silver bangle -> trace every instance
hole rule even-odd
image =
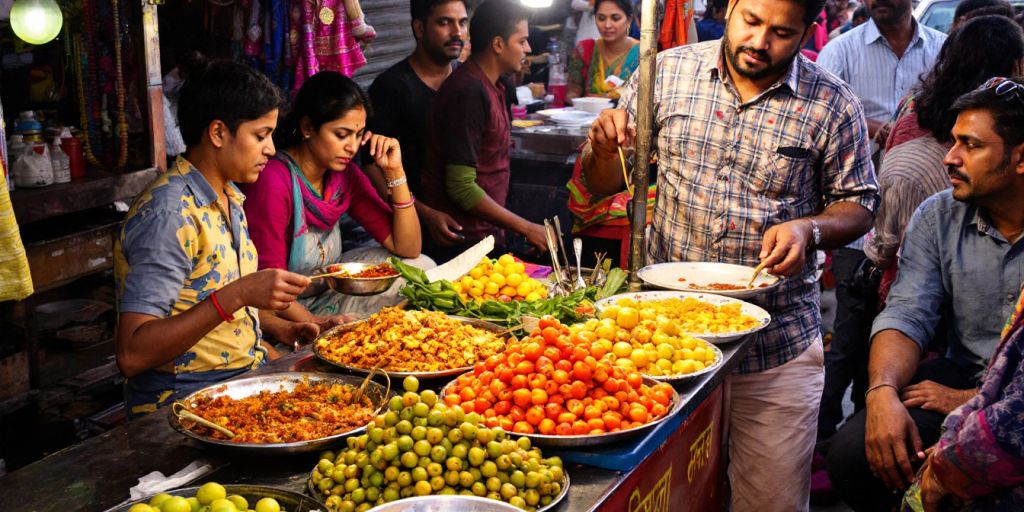
[[[404,175],[394,180],[387,181],[386,184],[388,188],[395,188],[402,185],[407,183],[407,179]]]

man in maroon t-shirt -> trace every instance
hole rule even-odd
[[[504,208],[509,187],[510,120],[505,100],[505,87],[498,81],[501,74],[520,71],[525,55],[529,53],[527,11],[516,2],[505,0],[487,0],[476,9],[470,24],[471,57],[468,62],[455,70],[439,89],[428,118],[427,133],[427,163],[422,176],[422,188],[426,202],[456,219],[463,226],[464,244],[445,247],[433,240],[424,240],[424,252],[439,262],[453,257],[470,245],[489,235],[495,235],[498,246],[504,245],[503,229],[524,235],[529,243],[541,250],[546,250],[544,227],[528,221]]]

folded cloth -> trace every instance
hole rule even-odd
[[[11,300],[21,300],[33,293],[33,286],[29,266],[10,198],[4,168],[0,162],[0,302]]]
[[[213,471],[213,466],[204,460],[197,460],[170,476],[166,476],[157,470],[139,478],[139,484],[130,489],[130,500],[136,500],[162,492],[184,486]]]

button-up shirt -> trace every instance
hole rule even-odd
[[[878,202],[877,187],[869,155],[862,107],[848,86],[800,55],[778,82],[747,102],[741,101],[721,61],[720,40],[675,48],[659,54],[654,99],[655,142],[658,154],[657,196],[647,248],[648,262],[711,261],[756,266],[764,233],[773,225],[816,214],[835,202],[850,201],[874,212]],[[819,294],[814,274],[814,258],[808,258],[805,269],[756,301],[774,317],[770,325],[756,334],[756,342],[738,371],[755,372],[774,368],[800,355],[820,333]],[[635,120],[637,74],[633,75],[618,105]]]
[[[163,318],[183,313],[228,284],[257,270],[257,253],[249,235],[242,203],[245,197],[230,182],[225,190],[229,201],[229,212],[223,212],[217,201],[217,193],[201,173],[182,157],[178,157],[174,166],[155,180],[138,197],[127,215],[121,235],[115,246],[115,273],[121,313],[132,312]],[[260,333],[256,308],[246,307],[236,312],[225,311],[236,320],[220,323],[187,351],[158,370],[168,373],[186,373],[245,368],[257,365],[264,356],[259,349]]]
[[[872,336],[885,329],[898,330],[925,349],[935,336],[940,317],[947,320],[948,357],[963,368],[977,372],[983,370],[998,344],[1004,321],[1013,312],[1024,276],[1024,236],[1012,243],[994,228],[978,208],[953,199],[951,190],[945,190],[927,199],[915,213],[907,229],[899,256],[899,272],[888,296],[886,307],[873,322]]]
[[[817,57],[817,64],[847,82],[862,102],[866,119],[881,122],[888,122],[895,112],[900,101],[919,81],[921,75],[930,71],[947,36],[943,33],[914,21],[914,34],[902,57],[897,57],[886,39],[882,36],[873,20],[869,20],[832,41],[823,48]]]

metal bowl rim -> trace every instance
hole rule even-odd
[[[688,374],[677,374],[657,376],[642,374],[644,376],[660,382],[672,383],[677,382],[685,382],[710,373],[720,368],[724,363],[724,354],[716,345],[706,340],[701,340],[706,342],[709,347],[712,347],[716,354],[716,364],[695,372]]]
[[[332,279],[359,282],[366,282],[381,281],[391,279],[397,279],[400,275],[396,268],[396,274],[386,276],[370,277],[338,276],[332,275],[323,277]],[[389,262],[385,261],[380,263],[372,264],[361,262],[349,262],[329,264],[318,268],[313,271],[312,275],[324,274],[329,273],[329,268],[338,265],[342,266],[354,264],[360,265],[366,268]]]
[[[258,451],[311,451],[320,449],[349,436],[358,434],[366,430],[367,424],[335,435],[315,439],[286,443],[235,443],[225,440],[213,439],[199,435],[182,425],[180,420],[168,410],[168,421],[175,430],[184,435],[203,443],[235,449]],[[229,386],[248,381],[257,380],[265,380],[269,377],[280,377],[281,382],[295,381],[300,382],[308,376],[311,380],[324,380],[333,381],[357,387],[361,381],[353,382],[339,382],[346,379],[358,379],[358,377],[341,374],[320,372],[277,372],[261,375],[256,375],[218,383],[205,387],[190,394],[179,400],[184,403],[189,404],[199,395],[206,392],[211,392],[223,387],[225,391]],[[375,409],[374,416],[387,404],[389,397],[385,397],[381,404]],[[367,386],[376,386],[381,388],[382,395],[386,387],[372,380]]]

